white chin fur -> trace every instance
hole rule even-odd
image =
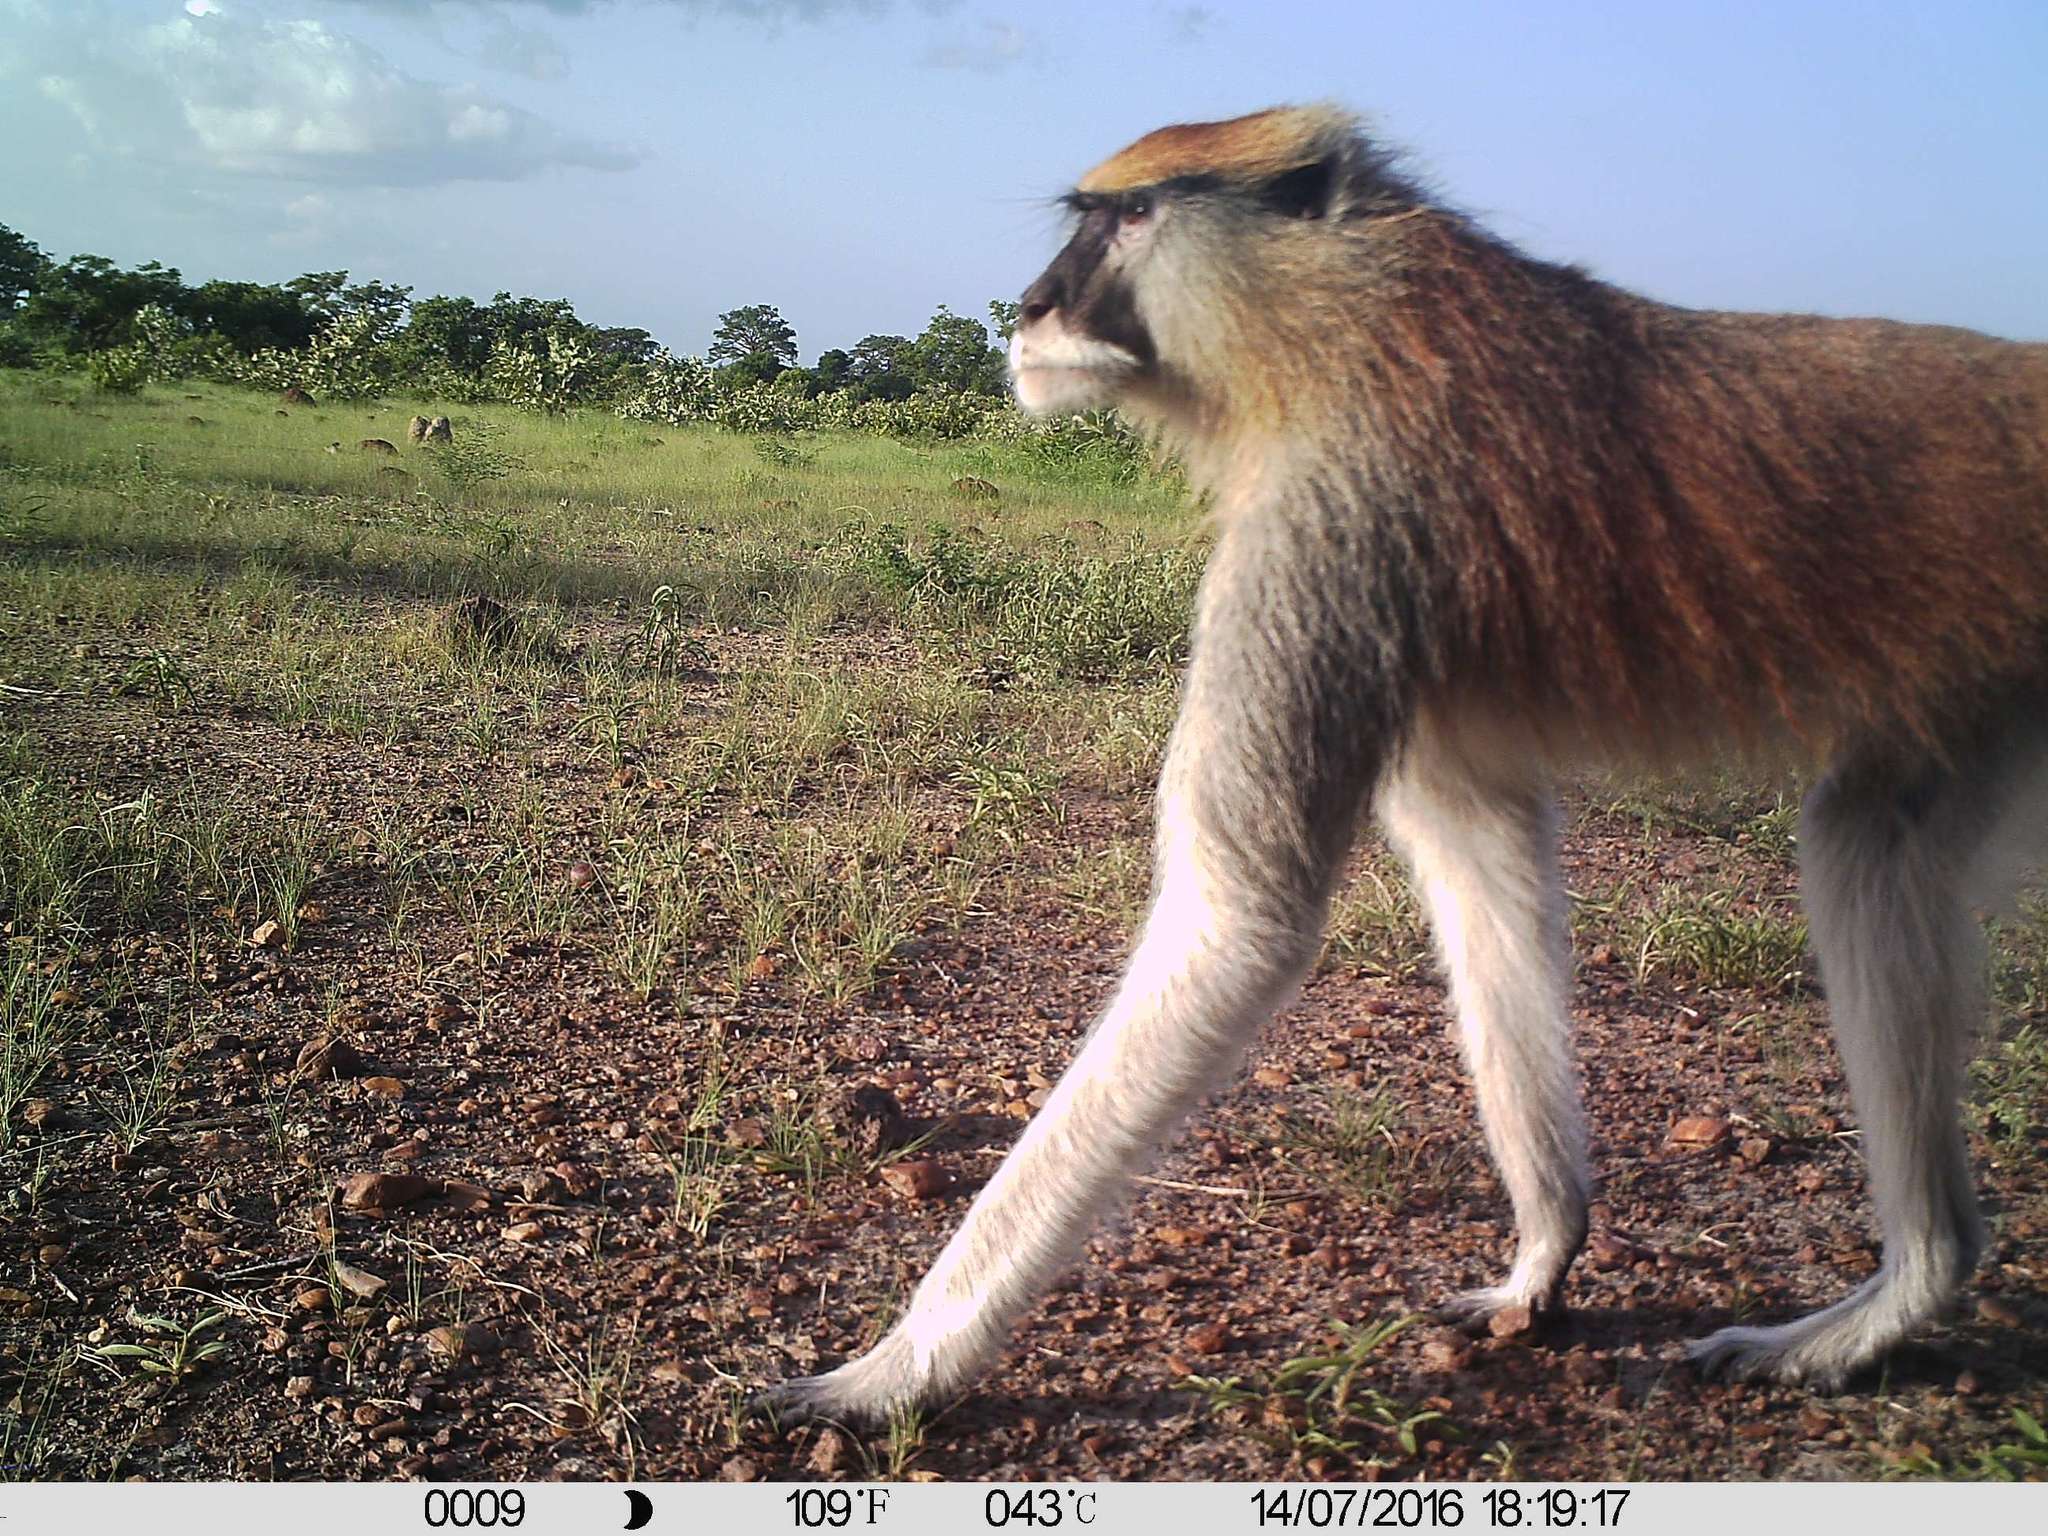
[[[1122,348],[1070,332],[1056,313],[1016,332],[1012,337],[1009,359],[1011,376],[1020,406],[1033,414],[1065,414],[1113,405],[1137,361]]]
[[[1013,370],[1012,378],[1017,400],[1025,411],[1035,414],[1070,414],[1108,406],[1114,401],[1118,376],[1089,369],[1065,367],[1032,367]]]

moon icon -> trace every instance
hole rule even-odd
[[[652,1518],[652,1502],[646,1495],[635,1489],[629,1489],[625,1491],[630,1507],[630,1515],[623,1529],[630,1531],[637,1531],[646,1526]]]

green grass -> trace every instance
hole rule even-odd
[[[1732,889],[1669,885],[1658,890],[1648,906],[1632,914],[1624,923],[1623,946],[1640,980],[1664,979],[1709,988],[1738,988],[1769,994],[1800,992],[1807,973],[1808,932],[1806,922],[1746,902]]]
[[[1333,1328],[1330,1346],[1325,1352],[1300,1355],[1281,1364],[1267,1380],[1189,1376],[1185,1383],[1210,1414],[1248,1427],[1297,1459],[1328,1458],[1364,1468],[1391,1466],[1418,1456],[1424,1441],[1461,1437],[1459,1431],[1439,1410],[1414,1407],[1370,1385],[1370,1375],[1384,1346],[1419,1319],[1410,1316]]]

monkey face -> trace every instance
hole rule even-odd
[[[1115,404],[1134,380],[1153,365],[1156,349],[1133,301],[1133,268],[1142,262],[1155,236],[1156,197],[1143,189],[1111,198],[1077,194],[1068,201],[1080,220],[1066,247],[1023,295],[1010,349],[1010,366],[1019,402],[1026,410],[1041,414],[1074,412]]]
[[[1076,218],[1071,236],[1054,261],[1023,295],[1009,354],[1018,403],[1035,414],[1062,413],[1118,405],[1161,423],[1227,390],[1251,341],[1244,297],[1287,287],[1303,267],[1342,255],[1342,240],[1325,234],[1406,190],[1378,176],[1383,160],[1359,145],[1351,118],[1325,109],[1284,109],[1223,123],[1171,129],[1149,136],[1088,174],[1065,203]]]

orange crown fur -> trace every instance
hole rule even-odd
[[[1321,159],[1357,131],[1353,116],[1330,106],[1276,108],[1220,122],[1173,125],[1148,134],[1083,176],[1077,189],[1085,193],[1112,193],[1184,176],[1202,174],[1249,181],[1267,180]]]

